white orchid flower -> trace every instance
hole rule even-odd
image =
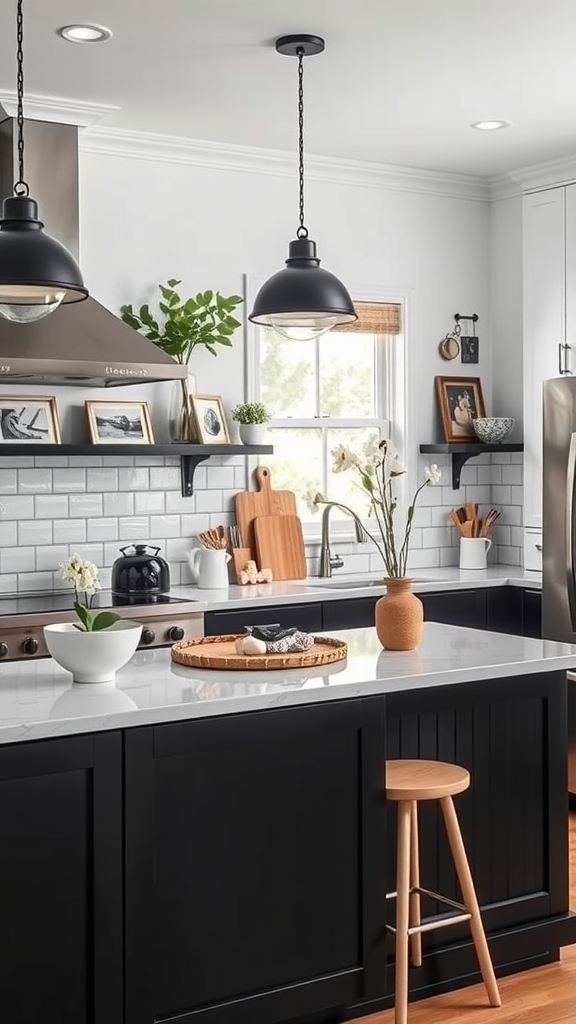
[[[441,478],[441,471],[437,464],[433,463],[425,466],[424,471],[424,476],[427,482],[433,485],[438,484]]]
[[[340,445],[330,453],[334,459],[334,463],[332,469],[336,473],[342,472],[354,466],[359,466],[358,456],[344,445]]]
[[[319,512],[319,505],[326,502],[325,497],[318,491],[314,489],[310,489],[303,495],[307,508],[313,513]]]

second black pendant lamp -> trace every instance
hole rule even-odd
[[[324,40],[316,35],[286,35],[277,39],[275,45],[278,53],[298,58],[299,181],[299,225],[296,238],[289,243],[289,256],[286,262],[286,268],[273,275],[258,291],[249,320],[258,324],[271,327],[286,337],[296,340],[310,340],[338,325],[354,322],[357,318],[351,298],[345,286],[332,274],[321,268],[316,252],[316,244],[309,236],[304,221],[304,128],[303,61],[305,56],[321,53],[325,47]]]
[[[18,323],[28,323],[44,318],[62,304],[82,301],[88,294],[79,269],[72,255],[65,246],[44,232],[44,225],[38,218],[38,205],[29,195],[29,188],[24,178],[23,93],[23,19],[22,0],[17,0],[17,114],[19,177],[13,188],[13,195],[4,200],[0,225],[0,316]]]

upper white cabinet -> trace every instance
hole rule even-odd
[[[524,526],[531,530],[542,529],[542,382],[571,370],[576,352],[569,347],[573,341],[576,347],[576,184],[525,195],[523,199],[523,312],[524,358],[523,408],[524,416]]]

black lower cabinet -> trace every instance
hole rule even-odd
[[[0,843],[0,1021],[11,1024],[121,1024],[123,1017],[122,994],[122,848],[121,737],[112,732],[0,747],[0,818],[2,839]]]
[[[461,590],[418,594],[424,605],[424,620],[481,629],[486,629],[486,590],[480,588],[473,590]]]
[[[179,1024],[270,1024],[381,996],[384,992],[384,901],[373,899],[382,886],[385,857],[385,803],[382,780],[384,753],[384,698],[375,697],[329,705],[256,713],[134,730],[126,732],[126,1024],[151,1024],[176,1018]]]
[[[322,605],[318,603],[302,603],[298,604],[258,607],[227,611],[223,610],[204,613],[204,632],[206,636],[236,634],[243,634],[247,625],[265,625],[271,623],[278,623],[285,627],[295,626],[303,631],[312,632],[319,632],[323,629],[322,620]]]

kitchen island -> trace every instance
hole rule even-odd
[[[342,633],[350,652],[347,662],[312,670],[234,674],[186,669],[171,663],[168,650],[139,651],[112,686],[70,687],[70,677],[49,660],[0,667],[0,897],[4,926],[0,939],[0,1018],[14,1024],[151,1024],[177,1019],[179,1024],[269,1024],[293,1020],[340,1021],[393,1003],[393,963],[385,932],[385,891],[393,889],[394,821],[384,798],[383,764],[386,757],[441,758],[470,768],[473,786],[456,801],[497,973],[511,973],[558,959],[560,946],[576,941],[576,921],[568,909],[566,759],[566,670],[576,666],[576,647],[427,622],[423,640],[416,652],[382,652],[372,629]],[[427,934],[422,967],[411,975],[412,998],[477,981],[477,964],[466,926]],[[423,806],[421,820],[425,887],[456,896],[456,882],[434,806]]]

